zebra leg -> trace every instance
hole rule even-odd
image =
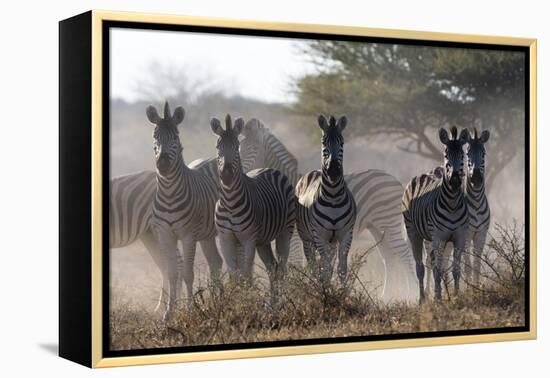
[[[279,274],[285,275],[287,264],[289,258],[290,250],[290,243],[293,232],[284,231],[276,238],[276,250],[278,259],[277,268],[278,275]]]
[[[477,232],[473,240],[473,279],[474,285],[479,286],[480,282],[481,266],[481,260],[484,248],[486,241],[487,232],[481,231],[482,232]]]
[[[223,262],[216,245],[214,236],[212,238],[200,241],[201,248],[203,252],[209,266],[211,280],[216,281],[219,279],[222,266]]]
[[[169,278],[168,271],[169,267],[166,266],[165,261],[161,253],[159,244],[155,236],[151,230],[148,230],[139,237],[150,254],[153,260],[157,266],[161,274],[162,278],[162,289],[161,287],[159,298],[154,310],[155,313],[159,312],[162,308],[166,309],[169,293]],[[174,254],[177,254],[177,251],[174,251]]]
[[[186,239],[182,239],[183,259],[183,268],[182,266],[183,279],[185,283],[187,291],[187,301],[188,305],[191,305],[193,296],[194,270],[194,263],[196,251],[196,242],[194,239],[187,237]]]
[[[274,305],[278,294],[277,285],[277,262],[273,254],[270,242],[262,245],[257,245],[257,249],[259,256],[263,263],[267,271],[270,282],[271,301]]]
[[[227,266],[229,273],[234,276],[238,272],[240,272],[241,268],[239,262],[238,254],[237,241],[234,235],[229,233],[219,233],[218,236],[219,239],[221,252],[224,260]]]
[[[466,282],[470,283],[472,278],[473,263],[474,255],[473,257],[474,252],[472,249],[472,245],[471,241],[473,236],[474,238],[476,234],[470,234],[470,236],[466,238],[466,242],[464,250],[462,257],[461,267],[464,274],[464,278]]]
[[[415,260],[416,269],[416,273],[418,281],[419,289],[419,303],[421,304],[425,302],[424,284],[425,268],[423,258],[423,239],[407,227],[407,233],[413,256]]]
[[[425,267],[428,272],[429,272],[433,271],[431,250],[432,250],[431,246],[431,242],[427,240],[424,240],[423,245],[424,250],[425,254]],[[425,277],[425,291],[428,298],[431,296],[431,288],[433,283],[431,274],[427,274]]]
[[[450,264],[450,260],[452,249],[452,244],[451,242],[447,242],[444,247],[441,259],[441,275],[444,286],[445,284],[445,289],[448,294],[448,290],[450,283],[450,277],[449,273],[451,269]]]
[[[320,255],[319,270],[320,281],[324,288],[326,288],[329,286],[332,274],[333,268],[333,247],[328,243],[321,240],[315,240],[315,246]]]
[[[306,257],[307,265],[311,268],[313,268],[316,264],[316,256],[315,254],[316,250],[313,242],[309,241],[303,241],[303,245],[304,255]]]
[[[256,239],[250,239],[245,242],[243,246],[244,250],[243,263],[243,276],[249,280],[252,276],[255,254],[256,252]]]
[[[433,265],[434,287],[434,296],[436,300],[441,300],[442,296],[442,288],[441,283],[443,267],[443,263],[442,259],[444,251],[445,243],[436,238],[434,238],[432,242],[431,260]]]
[[[351,245],[353,238],[353,228],[350,229],[343,237],[339,242],[338,247],[338,266],[337,270],[339,279],[341,284],[344,284],[347,276],[348,268],[348,256]]]
[[[164,230],[158,227],[154,230],[158,243],[161,256],[167,269],[169,285],[169,300],[163,318],[164,322],[170,320],[176,308],[176,302],[179,297],[181,285],[179,274],[179,267],[180,259],[178,258],[177,247],[177,238],[170,232]]]
[[[393,299],[408,298],[416,294],[410,291],[416,286],[416,280],[414,259],[405,239],[403,237],[401,227],[397,226],[386,226],[379,228],[372,225],[368,225],[368,230],[372,235],[377,243],[377,249],[383,261],[384,267],[384,277],[382,289],[382,296],[388,301]]]
[[[461,269],[461,258],[463,253],[464,247],[464,239],[455,240],[453,252],[453,256],[452,273],[454,281],[454,295],[458,295],[460,283]]]
[[[289,263],[299,266],[303,265],[303,257],[306,252],[302,253],[302,242],[296,227],[293,230],[290,241],[289,254]]]
[[[257,245],[258,254],[265,267],[267,272],[270,277],[274,274],[277,269],[277,263],[274,257],[270,242],[262,245]]]

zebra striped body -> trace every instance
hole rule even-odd
[[[211,123],[213,132],[219,136],[217,144],[218,156],[218,166],[221,183],[220,198],[216,205],[215,217],[222,253],[230,271],[239,273],[246,277],[251,277],[256,248],[273,282],[272,274],[279,270],[284,271],[288,257],[290,235],[295,223],[295,212],[294,191],[287,177],[279,171],[272,169],[258,169],[244,175],[240,159],[238,137],[245,123],[239,117],[232,126],[230,115],[226,115],[226,130],[222,128],[219,120],[213,119]],[[270,245],[275,239],[278,259],[274,258]],[[244,255],[241,261],[239,254],[239,246],[243,247]]]
[[[191,238],[196,241],[212,238],[217,234],[214,221],[214,207],[218,197],[218,183],[211,177],[196,169],[187,167],[181,157],[174,166],[173,175],[161,176],[157,174],[157,188],[152,207],[152,217],[151,224],[153,228],[161,228],[177,233],[186,232],[186,238]]]
[[[130,244],[137,240],[141,235],[150,230],[150,224],[152,212],[152,205],[156,190],[156,173],[150,170],[141,172],[112,178],[110,182],[109,217],[109,236],[110,248],[119,248]]]
[[[410,249],[402,235],[403,225],[403,218],[401,212],[401,201],[403,194],[403,186],[395,177],[382,170],[371,169],[365,171],[346,174],[344,179],[356,202],[357,219],[355,223],[354,235],[358,235],[367,229],[379,243],[377,247],[384,262],[385,270],[385,278],[381,290],[382,295],[386,300],[401,299],[406,299],[417,294],[412,290],[415,279],[415,263]],[[249,169],[263,167],[276,168],[288,176],[296,186],[299,176],[296,158],[288,151],[281,141],[274,136],[260,121],[254,119],[246,123],[243,132],[245,137],[241,142],[241,156],[245,172]],[[303,252],[301,240],[295,231],[291,240],[290,260],[298,264],[302,261]],[[408,287],[406,291],[402,290],[402,286]]]
[[[329,282],[332,272],[332,264],[334,248],[338,247],[338,274],[341,281],[345,279],[347,272],[347,259],[353,236],[353,230],[356,219],[356,205],[352,194],[347,187],[343,174],[343,138],[341,133],[346,125],[346,117],[341,117],[337,123],[333,116],[328,122],[324,116],[319,116],[319,125],[323,131],[322,146],[322,169],[310,172],[302,177],[296,186],[297,208],[297,224],[298,232],[303,241],[304,253],[309,264],[313,265],[316,259],[315,250],[320,254],[320,278],[325,285]]]
[[[252,119],[245,124],[243,131],[245,137],[241,143],[240,150],[243,171],[248,172],[254,169],[265,168],[270,168],[277,169],[288,177],[293,187],[295,187],[299,179],[297,159],[288,150],[258,119]]]
[[[259,246],[268,245],[282,234],[288,234],[289,238],[295,220],[293,191],[288,178],[276,170],[266,168],[251,171],[247,174],[241,174],[240,178],[236,179],[231,187],[222,186],[221,195],[216,207],[216,224],[220,237],[220,241],[223,246],[223,240],[232,239],[239,244],[246,247],[248,243],[254,243]],[[283,268],[289,253],[285,251],[280,255]],[[228,267],[232,267],[229,262]]]
[[[403,197],[404,215],[405,222],[407,227],[412,226],[415,232],[419,234],[423,239],[431,241],[435,234],[450,234],[458,227],[462,228],[469,225],[468,209],[466,203],[462,190],[454,192],[450,185],[447,181],[434,179],[430,174],[423,174],[413,178],[407,186]]]
[[[457,140],[457,129],[452,128],[452,139],[449,139],[446,130],[440,129],[440,140],[446,145],[445,154],[445,172],[441,179],[432,173],[424,174],[413,178],[406,186],[402,202],[404,222],[416,263],[420,294],[420,301],[424,301],[424,266],[422,253],[423,241],[427,240],[432,242],[431,260],[433,267],[435,290],[436,299],[441,299],[441,279],[444,273],[444,249],[447,242],[452,242],[454,246],[453,259],[453,276],[455,283],[455,292],[458,291],[460,275],[460,261],[462,252],[465,246],[468,230],[469,221],[468,210],[462,186],[464,152],[461,147],[467,140],[467,129],[463,131]]]
[[[197,242],[201,241],[201,246],[210,267],[212,277],[217,278],[221,269],[222,261],[218,253],[215,241],[216,230],[214,222],[214,209],[218,196],[218,181],[197,169],[189,168],[183,160],[181,144],[177,125],[182,122],[184,115],[183,108],[179,107],[171,114],[167,102],[164,109],[164,117],[160,118],[155,108],[150,105],[146,110],[150,122],[156,125],[153,133],[153,137],[157,175],[157,188],[152,207],[151,228],[156,235],[169,285],[169,301],[165,319],[173,313],[175,302],[178,298],[181,285],[180,277],[182,274],[187,290],[188,301],[192,296],[194,276],[194,262]],[[177,252],[177,240],[182,242],[182,259]],[[202,163],[208,165],[207,161]]]

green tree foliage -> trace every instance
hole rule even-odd
[[[444,48],[408,45],[330,41],[313,41],[305,50],[319,70],[314,74],[306,75],[298,80],[295,88],[297,100],[294,107],[298,113],[313,116],[321,112],[327,113],[346,114],[357,124],[362,126],[351,129],[358,136],[386,134],[397,137],[399,149],[434,160],[438,164],[441,160],[441,149],[436,137],[435,128],[453,126],[490,129],[492,147],[487,175],[487,186],[491,186],[497,173],[502,169],[522,150],[516,146],[524,141],[524,85],[525,58],[524,53],[475,49]]]

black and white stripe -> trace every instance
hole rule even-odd
[[[228,114],[225,119],[226,127],[224,131],[219,120],[215,118],[211,121],[212,130],[217,136],[218,166],[221,188],[219,200],[216,205],[215,217],[222,253],[230,271],[239,273],[246,277],[251,277],[256,248],[272,280],[275,271],[284,271],[288,257],[290,237],[295,223],[295,209],[294,190],[288,178],[278,170],[272,169],[253,170],[247,174],[243,173],[240,157],[238,137],[244,125],[244,121],[239,117],[233,124]],[[272,254],[271,243],[274,239],[276,243],[277,259]],[[242,260],[239,255],[240,245],[244,249]]]
[[[356,205],[352,194],[347,187],[343,173],[343,165],[344,139],[341,132],[345,129],[347,121],[346,117],[341,117],[337,122],[332,115],[328,121],[322,114],[317,121],[323,133],[322,140],[322,147],[321,170],[312,171],[302,177],[296,186],[297,208],[297,226],[299,234],[303,241],[304,253],[310,265],[314,265],[316,258],[315,250],[320,254],[320,278],[324,285],[328,284],[333,270],[332,263],[336,245],[338,253],[338,274],[341,281],[345,279],[347,272],[347,259],[353,236],[353,230],[356,219]]]
[[[214,222],[214,209],[218,196],[219,184],[215,179],[199,170],[188,167],[183,160],[181,144],[177,125],[183,121],[184,109],[178,106],[172,115],[168,103],[165,103],[163,119],[153,106],[149,106],[146,113],[150,122],[154,124],[153,141],[155,155],[157,186],[152,208],[151,228],[156,236],[168,275],[169,289],[169,299],[168,308],[165,315],[170,315],[178,298],[181,284],[180,275],[182,274],[187,290],[187,297],[191,298],[193,292],[194,266],[196,243],[200,241],[202,249],[209,264],[212,278],[218,277],[222,264],[215,241],[216,230]],[[182,244],[182,259],[176,255],[178,239]]]
[[[381,289],[382,296],[387,300],[400,299],[406,299],[417,294],[414,288],[416,279],[413,255],[402,233],[403,227],[403,218],[401,212],[401,201],[404,189],[400,181],[383,170],[370,169],[365,171],[345,174],[344,178],[349,189],[353,194],[357,208],[357,219],[355,225],[354,235],[359,236],[364,230],[368,230],[379,243],[377,247],[384,262],[385,272],[384,282]],[[245,172],[250,169],[263,167],[276,168],[288,176],[295,186],[299,177],[297,160],[294,156],[274,134],[258,120],[253,119],[245,124],[243,131],[244,138],[241,142],[240,152]],[[298,264],[302,261],[303,252],[301,240],[295,231],[291,240],[290,260]],[[403,290],[404,285],[408,290]]]
[[[152,204],[156,191],[155,172],[149,171],[144,171],[136,173],[112,178],[110,182],[109,217],[109,236],[110,248],[119,248],[130,244],[135,241],[150,229],[150,224],[152,212]]]
[[[441,280],[445,264],[444,259],[444,249],[447,242],[453,242],[453,266],[452,270],[456,293],[459,287],[461,254],[464,249],[467,237],[469,220],[467,203],[463,192],[464,160],[463,145],[468,141],[468,130],[463,130],[457,139],[457,130],[454,126],[451,130],[451,140],[445,129],[440,129],[439,134],[441,142],[445,145],[444,164],[444,173],[441,179],[432,173],[416,176],[407,184],[403,197],[402,205],[404,221],[416,264],[417,275],[419,283],[420,302],[424,302],[424,266],[422,253],[424,240],[432,241],[431,256],[434,277],[435,295],[437,299],[441,299]]]
[[[242,163],[243,171],[248,172],[254,169],[267,168],[277,169],[287,176],[294,188],[297,183],[299,178],[298,169],[298,163],[295,157],[280,140],[276,138],[262,122],[257,119],[253,118],[245,124],[242,133],[245,138],[241,141],[240,150],[240,154]]]
[[[471,269],[473,272],[473,284],[479,286],[481,265],[481,258],[485,244],[490,224],[491,217],[489,203],[485,191],[485,156],[486,158],[485,144],[489,139],[490,135],[489,130],[484,130],[480,136],[475,128],[473,137],[469,135],[467,150],[467,163],[466,196],[467,200],[469,217],[469,236],[466,242],[466,247],[469,252],[465,257],[466,273],[469,279]],[[473,260],[471,264],[470,256]]]

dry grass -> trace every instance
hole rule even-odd
[[[513,229],[497,228],[498,235],[488,243],[483,287],[466,287],[458,296],[438,302],[429,301],[422,306],[405,302],[383,303],[374,296],[375,288],[368,282],[364,282],[358,274],[371,250],[355,255],[350,264],[349,279],[343,284],[335,282],[328,288],[322,288],[312,271],[306,268],[291,266],[280,286],[280,300],[273,306],[268,288],[269,284],[261,275],[252,282],[244,283],[237,280],[226,278],[223,284],[206,284],[197,289],[190,306],[182,305],[174,318],[167,324],[142,307],[119,298],[111,304],[110,324],[111,330],[111,348],[116,350],[214,344],[242,343],[281,340],[354,336],[520,326],[524,325],[524,294],[523,289],[524,274],[521,250],[523,241]]]

